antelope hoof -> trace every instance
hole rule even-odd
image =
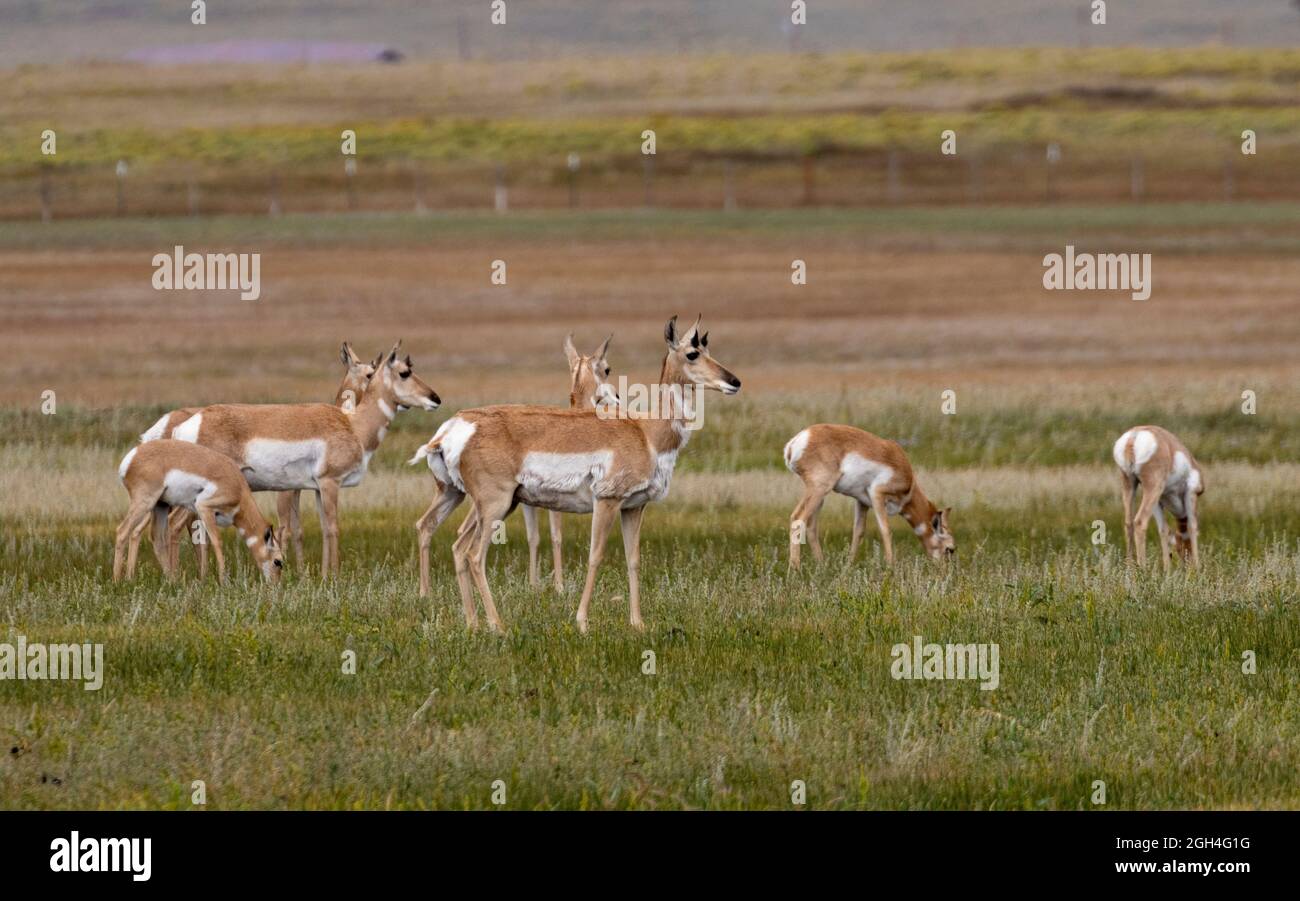
[[[587,620],[583,618],[580,618],[576,620],[578,628],[580,633],[585,635],[588,631],[588,624]]]

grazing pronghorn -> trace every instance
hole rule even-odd
[[[570,367],[570,409],[596,409],[598,404],[618,404],[617,394],[607,381],[611,371],[606,358],[612,334],[589,356],[580,355],[574,346],[571,334],[565,337],[563,348]],[[529,582],[534,588],[540,585],[539,547],[540,533],[536,508],[523,503],[522,512],[525,523],[529,553]],[[427,596],[429,589],[429,548],[433,528],[428,528],[438,504],[436,496],[429,509],[416,525],[419,536],[420,558],[420,595]],[[562,513],[550,509],[549,520],[553,562],[553,584],[557,594],[564,591],[562,564]],[[461,528],[473,528],[473,512]]]
[[[367,362],[358,357],[348,341],[344,341],[340,349],[340,358],[346,369],[333,402],[346,412],[353,412],[381,361],[382,353],[372,362]],[[298,564],[306,563],[302,543],[302,530],[299,515],[299,491],[281,491],[277,495],[278,542],[282,548],[286,547],[286,538],[291,539]],[[140,437],[145,443],[157,437],[169,437],[175,427],[200,411],[199,406],[172,411]],[[188,532],[195,517],[192,512],[184,508],[173,508],[170,518],[168,534],[177,537]],[[173,571],[178,567],[180,540],[169,540],[169,553]],[[207,564],[206,544],[200,543],[198,547],[200,577],[205,577]]]
[[[436,393],[413,373],[411,357],[399,358],[400,340],[381,363],[352,414],[330,404],[213,405],[199,409],[179,423],[164,415],[142,438],[146,440],[169,437],[213,448],[234,460],[245,474],[251,490],[283,491],[313,489],[323,533],[322,575],[337,571],[339,562],[337,501],[340,488],[358,485],[396,413],[414,406],[433,411],[441,403]],[[179,534],[173,531],[169,541],[179,541]]]
[[[1132,559],[1135,553],[1138,565],[1145,565],[1146,537],[1149,522],[1154,514],[1160,539],[1162,568],[1168,570],[1170,551],[1168,544],[1166,513],[1171,513],[1177,521],[1175,547],[1179,556],[1194,566],[1199,564],[1197,504],[1205,486],[1203,471],[1191,453],[1177,437],[1161,427],[1145,425],[1127,430],[1113,445],[1113,458],[1121,473],[1125,528],[1126,557]],[[1142,489],[1142,497],[1135,514],[1133,504],[1139,485]]]
[[[430,442],[420,448],[411,462],[426,459],[441,489],[434,508],[426,516],[424,528],[431,532],[469,495],[476,523],[460,532],[453,545],[457,580],[468,626],[478,625],[473,590],[477,587],[491,628],[503,628],[486,578],[486,560],[492,524],[504,519],[518,502],[561,512],[593,512],[588,571],[576,618],[580,630],[586,633],[590,601],[607,539],[616,514],[620,514],[628,572],[630,621],[635,628],[644,628],[639,603],[639,533],[646,504],[666,497],[679,450],[685,445],[699,412],[697,390],[712,389],[731,396],[740,390],[740,381],[709,355],[707,334],[699,334],[699,319],[685,334],[679,332],[675,316],[664,329],[667,349],[657,386],[653,386],[654,415],[629,413],[626,409],[572,410],[538,406],[502,405],[461,411],[443,424]]]
[[[799,568],[802,539],[806,537],[816,560],[823,559],[817,520],[826,495],[833,491],[853,498],[856,502],[849,560],[854,560],[865,529],[867,509],[874,511],[881,537],[885,562],[891,566],[894,560],[889,515],[900,514],[908,522],[930,556],[936,560],[955,553],[955,541],[949,522],[951,508],[938,509],[917,485],[908,457],[896,442],[885,440],[865,431],[846,425],[818,424],[800,431],[783,448],[786,466],[804,481],[804,493],[791,515],[789,561],[792,568]]]
[[[233,525],[249,549],[267,582],[279,581],[283,558],[271,528],[258,508],[239,465],[216,450],[182,441],[162,439],[142,444],[127,452],[119,467],[119,476],[130,497],[130,510],[117,528],[112,576],[116,582],[124,576],[134,578],[140,540],[151,519],[154,526],[154,552],[165,574],[174,572],[164,546],[168,509],[185,508],[194,511],[202,522],[216,559],[220,582],[226,582],[225,566],[217,526]]]

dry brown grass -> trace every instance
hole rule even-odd
[[[619,241],[565,244],[508,237],[439,242],[438,246],[373,249],[266,247],[262,259],[263,299],[256,304],[201,292],[155,292],[150,286],[152,248],[77,252],[0,252],[5,288],[0,301],[0,324],[14,340],[0,364],[0,403],[34,406],[42,389],[55,388],[62,404],[90,407],[326,397],[334,389],[336,344],[345,337],[370,354],[402,337],[422,373],[452,406],[483,400],[563,400],[561,338],[571,330],[586,344],[612,331],[615,370],[646,380],[657,372],[662,324],[669,315],[705,313],[718,356],[743,376],[748,394],[877,391],[902,383],[947,387],[1002,386],[1009,396],[1063,400],[1103,396],[1196,398],[1211,390],[1223,404],[1247,388],[1293,385],[1300,370],[1300,304],[1292,288],[1300,276],[1295,258],[1154,256],[1154,296],[1144,304],[1112,292],[1045,292],[1039,256],[1021,252],[881,251],[868,238],[802,243],[797,236],[740,242],[726,237],[665,237],[648,246]],[[809,263],[809,285],[791,286],[788,263],[798,255]],[[489,285],[489,264],[495,257],[508,261],[509,286]],[[1282,389],[1269,402],[1294,406],[1294,393]]]

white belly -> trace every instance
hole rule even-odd
[[[245,476],[252,490],[287,490],[316,488],[316,477],[324,470],[326,447],[324,439],[310,439],[298,441],[286,441],[274,439],[252,439],[245,445],[243,465]]]
[[[186,508],[193,510],[199,500],[211,497],[217,490],[216,484],[201,476],[178,469],[168,470],[164,478],[164,490],[160,500],[169,506]]]
[[[634,509],[649,503],[662,500],[668,495],[678,453],[678,450],[660,453],[657,457],[655,470],[648,482],[629,495],[622,505],[622,509]]]
[[[880,462],[868,459],[856,453],[850,453],[845,455],[841,463],[840,476],[834,488],[835,492],[852,497],[870,506],[872,490],[893,480],[894,472],[892,468]],[[891,501],[888,506],[887,512],[892,515],[897,513],[899,508],[897,501]]]
[[[612,451],[570,454],[534,452],[526,454],[517,477],[518,485],[517,496],[520,501],[535,507],[574,513],[591,512],[612,461]]]

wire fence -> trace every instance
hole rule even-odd
[[[365,211],[509,210],[583,208],[778,209],[805,206],[865,207],[894,205],[1015,204],[1265,200],[1300,200],[1300,180],[1285,158],[1246,156],[1227,149],[1219,159],[1135,154],[1122,157],[1079,154],[1054,146],[990,150],[949,156],[902,150],[804,155],[654,155],[586,158],[573,155],[556,163],[436,162],[408,160],[314,162],[309,164],[143,162],[121,161],[116,166],[34,165],[0,169],[0,219],[41,219]]]

